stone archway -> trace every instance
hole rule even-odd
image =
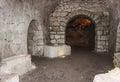
[[[83,15],[79,15],[72,17],[68,22],[66,26],[65,37],[66,40],[65,41],[66,44],[74,47],[74,46],[88,49],[93,50],[95,47],[95,27],[96,27],[95,23],[90,17]]]
[[[36,20],[32,20],[29,25],[28,30],[27,45],[28,43],[28,54],[35,56],[42,56],[43,54],[43,48],[44,44],[43,37],[43,30],[38,21]]]
[[[108,42],[109,36],[109,13],[105,7],[98,4],[94,4],[88,3],[79,4],[78,2],[71,1],[66,3],[62,3],[57,7],[56,7],[54,12],[52,14],[51,12],[50,19],[50,36],[51,44],[59,44],[57,45],[61,44],[65,44],[65,31],[68,20],[75,16],[80,15],[80,14],[85,15],[93,19],[93,22],[94,20],[96,24],[95,35],[95,51],[99,53],[100,51],[100,53],[105,52],[109,52],[109,40]]]

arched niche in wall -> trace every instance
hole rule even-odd
[[[54,12],[50,14],[50,19],[49,17],[50,23],[50,28],[49,26],[50,32],[50,43],[54,45],[55,44],[62,45],[60,44],[65,44],[65,33],[66,35],[65,31],[67,23],[72,17],[76,16],[81,14],[89,17],[94,21],[95,21],[96,26],[95,31],[95,50],[97,53],[101,52],[99,53],[105,52],[109,52],[109,39],[108,41],[109,37],[109,13],[105,7],[98,4],[88,3],[83,3],[81,4],[77,2],[71,1],[66,3],[62,3],[57,7],[55,8]]]
[[[32,20],[29,25],[28,30],[27,43],[28,50],[28,54],[35,56],[42,56],[43,54],[43,47],[44,43],[43,38],[43,29],[37,20]]]

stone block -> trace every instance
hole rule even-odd
[[[94,15],[93,20],[97,20],[98,18],[98,16],[96,15]]]
[[[3,75],[0,75],[0,82],[19,82],[19,76],[16,74],[7,74]]]
[[[59,39],[60,37],[60,35],[55,35],[55,39]]]
[[[61,16],[61,12],[57,12],[56,11],[55,16],[59,16],[57,17]]]
[[[64,8],[62,5],[60,9],[62,10],[60,11],[64,10]]]
[[[65,7],[64,5],[65,9],[69,9],[69,5],[65,5]]]
[[[62,12],[60,16],[66,16],[67,13],[65,11],[63,14]],[[63,20],[65,20],[64,17]]]
[[[62,44],[66,42],[65,41],[64,39],[58,39],[57,42],[58,44]]]
[[[52,45],[53,44],[57,43],[57,41],[53,39],[54,40],[51,40]]]
[[[107,36],[108,34],[109,36],[109,31],[108,30],[104,30],[102,34],[103,35]]]
[[[56,16],[56,12],[55,13],[54,11],[53,16]]]
[[[100,45],[105,45],[106,43],[106,41],[98,41],[97,44]]]
[[[65,28],[62,26],[60,26],[60,31],[65,31]]]
[[[118,68],[116,68],[112,70],[107,73],[101,74],[99,74],[95,75],[93,82],[120,82],[120,69]]]
[[[56,34],[56,32],[50,32],[51,36],[52,35]]]
[[[109,12],[104,12],[102,13],[106,16],[109,16]]]
[[[94,23],[98,24],[100,21],[100,19],[94,21],[96,22]]]
[[[71,47],[67,45],[63,45],[53,46],[45,45],[44,48],[44,56],[49,58],[53,58],[65,56],[71,55]]]
[[[50,17],[50,21],[53,22],[57,21],[56,17]]]
[[[32,48],[32,55],[35,56],[42,56],[43,54],[43,46],[35,46],[33,47]]]
[[[120,42],[120,38],[118,36],[117,38],[117,42]]]
[[[61,40],[62,39],[65,39],[65,35],[60,35]]]
[[[35,40],[36,44],[34,45],[41,46],[39,45],[44,45],[44,43],[43,39],[41,39],[36,41]]]
[[[35,41],[43,39],[43,36],[41,35],[37,35],[39,36],[34,36],[33,39],[33,41]]]
[[[69,12],[72,10],[69,8],[66,9],[64,9],[64,11]]]
[[[54,39],[55,37],[55,35],[50,35],[50,39]]]
[[[96,50],[97,53],[102,52],[102,50],[98,48]]]
[[[31,56],[29,55],[19,55],[15,56],[4,59],[3,59],[2,63],[3,61],[4,68],[7,69],[2,71],[3,74],[6,73],[7,70],[9,73],[15,73],[19,75],[22,75],[29,71],[33,69],[32,67],[33,67],[31,63]],[[1,69],[3,66],[0,67],[0,68]],[[1,74],[1,70],[0,72]]]
[[[102,35],[102,31],[98,31],[97,34],[98,35]]]
[[[118,45],[116,45],[116,52],[120,52],[120,44]]]
[[[52,23],[53,26],[59,26],[60,25],[59,22],[55,21],[57,22]]]
[[[119,67],[120,69],[120,53],[115,53],[114,56],[114,63],[115,67]]]
[[[109,38],[106,36],[101,36],[101,40],[107,40]]]
[[[61,34],[59,35],[64,34],[65,34],[65,32],[57,32],[57,34]]]
[[[105,44],[107,46],[109,46],[109,42],[107,40]]]
[[[103,46],[102,45],[98,45],[98,47],[96,48],[103,49]]]
[[[98,35],[97,38],[100,42],[101,38],[100,35],[99,37]]]
[[[29,46],[27,47],[33,46],[34,42],[33,40],[28,40]]]
[[[104,21],[100,23],[102,23],[102,26],[106,26],[106,28],[108,24],[109,26],[109,23]]]
[[[76,4],[74,5],[75,9],[79,7],[79,4]]]
[[[65,22],[61,22],[60,25],[64,27],[66,24]],[[66,21],[66,20],[65,19],[65,21]]]

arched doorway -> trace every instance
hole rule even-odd
[[[84,15],[83,18],[86,19],[86,18],[92,22],[90,26],[90,28],[92,24],[94,28],[90,31],[94,31],[96,32],[92,32],[94,36],[91,40],[92,40],[94,41],[90,41],[88,42],[92,42],[93,47],[90,48],[95,50],[93,51],[96,53],[109,53],[110,49],[109,48],[110,43],[109,42],[109,34],[110,36],[109,31],[110,31],[109,24],[109,13],[106,8],[105,8],[102,6],[98,4],[94,5],[96,4],[87,4],[87,7],[90,6],[89,11],[88,9],[84,3],[80,5],[79,4],[78,2],[77,2],[72,1],[68,2],[68,4],[60,3],[62,4],[58,6],[53,13],[50,14],[50,19],[49,17],[50,23],[50,28],[49,26],[50,32],[50,43],[54,45],[57,44],[57,45],[66,44],[66,25],[68,25],[69,21],[74,20],[75,20],[77,16],[79,17],[80,15]],[[81,46],[82,44],[82,40],[78,40],[76,41],[81,41]],[[87,40],[83,40],[86,41],[87,44],[88,40]],[[88,27],[87,31],[89,29]],[[84,37],[86,36],[85,34]],[[80,26],[79,24],[78,26]],[[78,29],[77,31],[79,31]],[[64,6],[61,6],[62,5]],[[75,6],[76,5],[78,6]]]
[[[76,16],[75,16],[70,19],[69,20],[66,26],[66,37],[65,35],[66,40],[65,42],[66,44],[74,47],[74,46],[82,48],[87,48],[88,50],[88,48],[92,50],[95,48],[95,22],[89,17],[85,15],[78,15]]]
[[[43,47],[44,43],[43,38],[43,30],[38,21],[36,20],[32,20],[29,25],[28,30],[27,43],[28,50],[28,54],[29,54],[33,56],[42,56],[43,54]]]

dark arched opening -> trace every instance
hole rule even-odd
[[[95,22],[89,17],[85,15],[79,15],[72,17],[68,22],[66,26],[66,44],[71,46],[72,47],[78,47],[84,49],[89,49],[93,50],[95,47],[95,29],[96,25],[95,27]]]

